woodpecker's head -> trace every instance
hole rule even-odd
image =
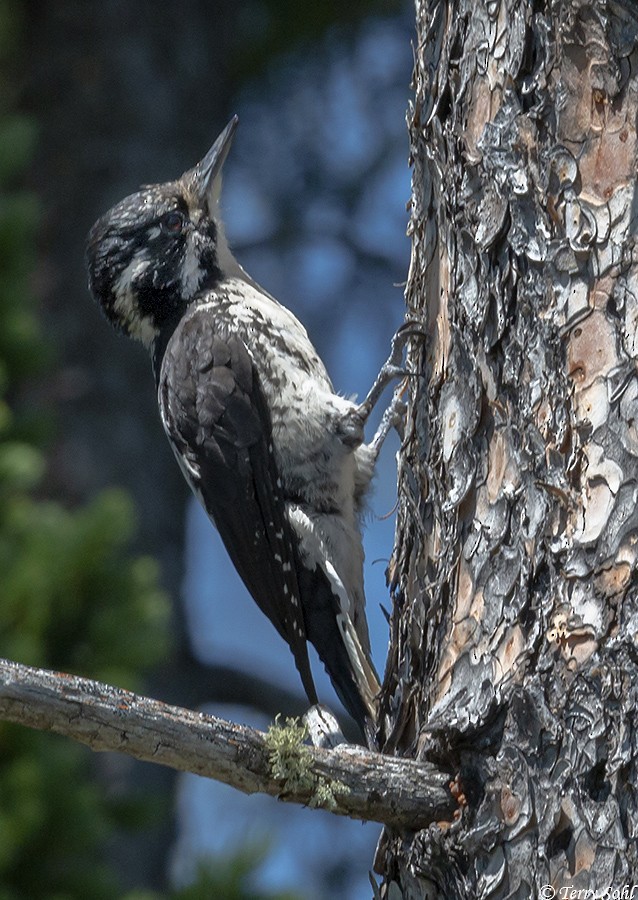
[[[175,322],[198,293],[219,281],[228,265],[234,262],[228,248],[217,209],[221,186],[221,170],[230,148],[238,120],[236,115],[219,136],[204,158],[176,181],[147,186],[118,203],[95,223],[88,236],[87,259],[90,289],[113,325],[150,348],[164,326]]]

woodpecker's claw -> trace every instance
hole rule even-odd
[[[402,391],[398,390],[395,394],[391,403],[385,411],[378,428],[369,446],[373,449],[375,461],[383,444],[390,431],[394,428],[398,433],[401,440],[404,440],[404,420],[407,410],[407,406],[402,398]]]
[[[361,418],[365,422],[388,384],[395,379],[408,377],[410,373],[401,365],[403,354],[406,344],[410,337],[425,337],[425,332],[421,324],[415,320],[409,320],[399,328],[392,339],[390,355],[382,367],[368,395],[358,408],[358,412]],[[386,432],[390,430],[391,424]]]

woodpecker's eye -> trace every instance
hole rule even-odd
[[[185,224],[185,219],[183,213],[176,211],[170,211],[161,218],[161,227],[165,232],[176,235],[181,232]]]

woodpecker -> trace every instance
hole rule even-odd
[[[112,325],[150,350],[162,423],[184,476],[220,534],[232,562],[254,600],[289,645],[310,703],[318,703],[306,643],[313,643],[345,708],[365,732],[374,724],[379,681],[372,662],[365,610],[361,517],[379,448],[397,416],[397,404],[390,405],[372,442],[364,443],[364,424],[387,383],[399,374],[400,342],[393,343],[393,351],[363,404],[339,396],[301,322],[243,271],[229,248],[219,208],[222,170],[239,120],[235,115],[200,162],[175,181],[145,186],[117,204],[96,222],[88,236],[87,259],[90,289]]]

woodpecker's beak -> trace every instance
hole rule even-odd
[[[210,206],[219,194],[219,187],[217,183],[225,161],[228,155],[239,120],[236,114],[218,137],[203,159],[183,177],[191,180],[199,199],[202,204],[208,200]]]

